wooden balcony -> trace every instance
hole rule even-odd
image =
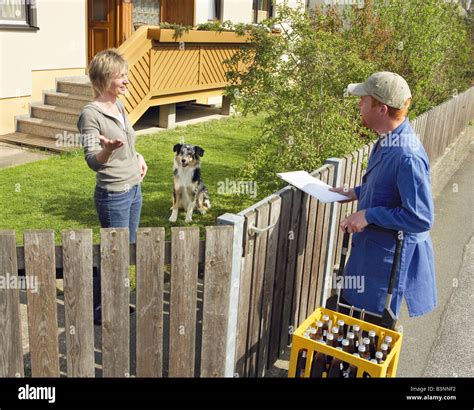
[[[222,95],[227,82],[225,76],[226,68],[224,61],[229,58],[240,48],[249,43],[249,35],[243,36],[233,32],[200,31],[192,30],[176,38],[175,31],[152,26],[142,26],[118,49],[129,63],[129,94],[123,97],[130,121],[133,125],[145,112],[150,106],[166,105],[186,101]]]

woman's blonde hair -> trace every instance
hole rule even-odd
[[[99,52],[94,56],[89,65],[89,76],[94,92],[94,96],[97,97],[106,91],[110,86],[113,77],[119,73],[123,68],[128,69],[128,62],[119,54],[115,48],[111,48]]]

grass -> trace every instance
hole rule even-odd
[[[246,161],[253,140],[258,134],[259,117],[231,117],[161,132],[156,134],[138,137],[136,148],[146,159],[149,169],[142,186],[143,196],[143,205],[140,227],[159,227],[184,226],[184,212],[180,212],[177,223],[171,225],[169,221],[172,192],[173,145],[183,139],[187,143],[203,147],[205,151],[202,161],[202,178],[209,190],[212,208],[206,215],[194,214],[192,226],[215,225],[217,217],[227,212],[236,213],[256,202],[260,198],[247,195],[224,194],[218,191],[219,183],[224,183],[227,178],[232,181],[237,181],[242,164]],[[93,228],[94,243],[99,243],[99,224],[93,202],[93,193],[95,185],[95,173],[87,167],[81,150],[56,156],[40,161],[4,169],[0,171],[0,229],[16,230],[17,245],[23,244],[23,231],[29,229],[53,229],[55,233],[55,243],[61,244],[61,229]],[[167,229],[167,237],[171,232]]]

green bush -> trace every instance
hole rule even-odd
[[[283,184],[275,176],[276,172],[304,169],[310,171],[322,165],[327,158],[346,154],[366,143],[368,138],[373,139],[376,135],[361,127],[356,99],[348,98],[345,89],[350,82],[362,82],[372,73],[378,71],[394,71],[405,77],[411,86],[413,97],[411,116],[416,116],[468,87],[470,79],[470,46],[467,25],[455,5],[436,0],[395,0],[388,2],[366,0],[363,8],[347,7],[342,16],[336,7],[319,8],[309,15],[301,10],[290,8],[285,4],[277,7],[277,17],[248,28],[251,34],[252,46],[239,51],[228,62],[228,80],[227,94],[233,99],[238,111],[244,113],[265,113],[261,135],[250,150],[249,159],[242,170],[242,177],[258,181],[260,192],[270,193]],[[275,26],[284,28],[281,35],[270,34]]]

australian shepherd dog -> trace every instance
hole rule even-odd
[[[177,153],[174,159],[173,174],[173,204],[171,208],[172,212],[169,221],[176,222],[179,209],[183,209],[187,212],[185,222],[188,223],[192,221],[192,216],[194,209],[204,215],[207,210],[211,208],[208,191],[201,179],[201,174],[200,159],[204,154],[204,149],[198,146],[193,146],[189,144],[175,144],[172,150]]]

